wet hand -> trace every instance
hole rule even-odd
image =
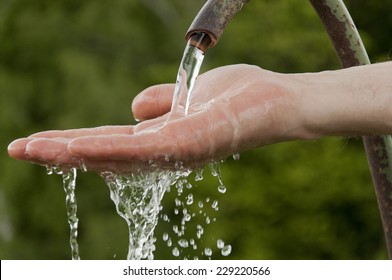
[[[291,128],[291,122],[295,123],[290,116],[296,113],[296,98],[281,84],[281,75],[248,65],[234,65],[214,69],[200,76],[197,81],[188,114],[184,115],[181,111],[169,114],[174,86],[170,84],[150,87],[139,94],[133,102],[132,109],[135,118],[143,121],[134,126],[112,126],[41,132],[15,141],[9,145],[8,152],[11,157],[43,165],[60,165],[66,168],[79,166],[82,161],[88,170],[98,171],[130,172],[153,167],[170,168],[180,165],[191,168],[203,165],[212,160],[221,160],[232,154],[254,147],[291,139],[287,133]]]

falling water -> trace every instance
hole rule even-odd
[[[149,172],[137,174],[121,175],[109,172],[105,172],[101,174],[110,190],[110,196],[116,207],[118,214],[127,221],[129,232],[129,245],[127,258],[130,260],[153,259],[153,253],[155,246],[154,230],[158,221],[158,214],[162,208],[161,201],[166,190],[182,176],[186,176],[190,173],[185,172],[161,171],[158,170]]]
[[[48,165],[46,168],[48,175],[54,174],[61,175],[63,182],[63,186],[66,196],[66,206],[67,220],[70,227],[70,234],[69,241],[71,249],[71,255],[73,260],[80,260],[79,249],[77,240],[78,230],[78,222],[79,220],[77,216],[77,204],[75,194],[77,172],[77,168],[72,168],[67,171],[63,171],[61,167]]]
[[[191,44],[191,41],[188,41],[180,64],[177,76],[176,83],[172,103],[171,113],[176,112],[183,112],[185,115],[188,114],[189,106],[191,101],[192,93],[193,88],[201,67],[204,57],[204,53],[202,50]]]
[[[163,233],[162,240],[171,251],[174,257],[180,259],[198,259],[202,258],[211,259],[217,251],[223,256],[228,256],[231,252],[231,245],[226,245],[222,239],[218,237],[216,247],[209,241],[217,238],[211,231],[208,235],[210,239],[206,240],[203,237],[211,226],[217,221],[217,214],[219,210],[219,199],[226,191],[226,187],[223,185],[218,163],[213,162],[209,164],[211,175],[218,178],[219,183],[216,192],[208,191],[209,195],[203,195],[203,192],[197,192],[197,182],[204,180],[204,174],[205,169],[198,169],[193,172],[194,176],[194,182],[192,182],[190,176],[179,178],[175,186],[175,192],[168,190],[170,197],[174,205],[168,205],[167,209],[164,208],[160,216],[163,223],[167,223],[166,227],[171,229]]]
[[[79,220],[77,216],[77,204],[75,194],[77,172],[76,168],[71,168],[69,171],[62,174],[63,182],[63,187],[66,194],[66,209],[68,221],[70,228],[70,239],[69,239],[71,250],[72,260],[80,260],[77,238],[78,232],[78,222]]]
[[[216,212],[219,210],[218,200],[207,197],[197,201],[197,211],[192,211],[191,206],[195,204],[195,197],[190,191],[193,187],[187,178],[192,171],[179,168],[174,171],[158,170],[135,174],[117,174],[110,172],[102,172],[101,174],[109,188],[111,198],[119,215],[126,220],[129,232],[129,243],[127,259],[154,259],[155,243],[154,230],[158,222],[159,214],[163,207],[161,202],[165,192],[169,192],[171,186],[175,185],[178,195],[175,201],[174,216],[181,216],[179,224],[173,223],[172,228],[174,235],[164,232],[163,239],[171,250],[173,256],[188,259],[190,255],[182,255],[187,248],[200,251],[201,256],[211,259],[214,249],[208,246],[201,247],[201,240],[206,226],[216,221],[216,217],[211,216],[206,209],[209,208]],[[195,46],[189,41],[185,49],[178,72],[175,90],[173,97],[171,112],[187,114],[191,103],[192,91],[204,57],[204,51],[196,47],[203,39],[203,34]],[[73,168],[63,174],[60,167],[47,166],[47,174],[57,173],[62,175],[64,189],[66,193],[66,207],[70,229],[70,242],[72,253],[72,259],[80,259],[77,240],[78,226],[77,209],[75,195],[75,185],[77,170]],[[226,188],[223,184],[218,163],[213,161],[209,165],[212,175],[218,178],[219,184],[217,189],[220,194],[226,193]],[[216,245],[222,256],[228,256],[231,252],[231,245],[227,245],[222,239],[218,239]],[[195,182],[203,180],[203,169],[196,169],[195,174]],[[190,221],[194,221],[197,216],[202,217],[204,223],[198,223],[189,228]],[[170,217],[166,214],[161,214],[162,220],[170,223]],[[194,234],[187,238],[185,232],[192,230]],[[188,194],[183,197],[184,189],[188,189]],[[79,166],[83,171],[87,171],[84,165]],[[197,260],[200,256],[195,253],[193,258]],[[238,160],[240,155],[236,154],[234,158]]]
[[[217,200],[210,201],[208,196],[204,201],[200,200],[196,203],[199,209],[196,213],[189,210],[194,202],[194,196],[190,191],[186,196],[182,196],[184,189],[191,190],[193,187],[186,177],[177,180],[176,187],[178,195],[174,200],[175,204],[174,212],[174,216],[181,216],[179,224],[173,224],[168,215],[169,214],[162,214],[162,220],[171,223],[174,236],[166,232],[162,235],[163,240],[172,251],[172,255],[175,257],[189,258],[191,256],[180,256],[185,249],[191,248],[195,251],[199,248],[197,240],[201,239],[204,233],[204,227],[212,222],[216,221],[215,217],[211,218],[203,209],[204,205],[210,203],[213,210],[218,211],[219,209]],[[209,44],[210,40],[205,34],[198,33],[194,38],[189,40],[184,51],[177,75],[176,84],[172,102],[171,114],[179,113],[187,116],[192,99],[192,92],[204,58],[205,46]],[[226,188],[223,184],[220,172],[219,163],[212,161],[209,165],[213,176],[218,177],[219,183],[218,192],[222,194],[226,192]],[[204,217],[204,225],[198,223],[194,229],[195,233],[193,238],[185,238],[189,223],[197,215]],[[218,248],[223,256],[229,255],[231,251],[231,245],[225,245]],[[210,247],[204,247],[201,254],[210,259],[213,251]],[[195,181],[199,181],[203,179],[203,169],[199,169],[195,171]],[[195,254],[192,258],[197,259],[200,257]],[[220,244],[225,243],[220,239]],[[170,114],[168,121],[172,118]],[[172,242],[176,238],[176,242]]]
[[[184,248],[192,247],[195,251],[198,247],[198,242],[204,234],[204,226],[216,221],[216,218],[212,218],[202,209],[198,213],[204,217],[205,225],[197,224],[194,237],[188,239],[184,238],[187,225],[196,214],[187,209],[195,201],[191,192],[182,200],[181,195],[185,189],[192,189],[192,184],[188,182],[187,177],[192,172],[183,170],[169,171],[156,171],[137,174],[120,175],[109,172],[105,172],[101,174],[109,187],[111,198],[115,204],[118,214],[126,220],[129,230],[129,238],[128,259],[153,259],[153,253],[155,246],[154,230],[158,222],[158,215],[162,209],[161,201],[165,192],[170,191],[170,186],[175,185],[179,196],[175,200],[176,207],[173,215],[182,215],[180,224],[173,224],[172,228],[177,238],[175,245],[169,233],[164,233],[163,238],[175,257],[181,257]],[[205,38],[203,34],[195,41],[188,40],[178,71],[175,90],[173,96],[171,114],[176,113],[187,114],[191,103],[192,91],[201,67],[205,52],[197,47]],[[219,183],[218,191],[222,194],[226,192],[226,188],[223,184],[219,168],[219,163],[213,162],[210,167],[213,176],[218,177]],[[208,197],[203,201],[198,202],[199,208],[203,208],[204,204],[210,203],[212,210],[218,211],[218,200],[212,200]],[[231,251],[231,245],[218,245],[222,255],[227,256]],[[213,250],[209,247],[205,247],[202,251],[202,255],[211,258]],[[196,170],[195,181],[203,179],[201,170]],[[164,214],[161,219],[170,223],[168,215]],[[220,244],[225,243],[220,239]],[[194,256],[195,260],[200,257]]]

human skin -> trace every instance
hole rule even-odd
[[[188,168],[199,167],[212,160],[221,160],[233,154],[254,148],[283,141],[313,139],[328,136],[379,135],[392,133],[392,80],[390,76],[392,69],[392,63],[388,62],[339,70],[315,73],[285,74],[268,71],[255,66],[242,64],[217,68],[198,76],[187,116],[180,110],[170,113],[174,84],[167,84],[150,87],[140,93],[133,101],[132,110],[135,118],[142,121],[136,125],[110,126],[65,130],[56,130],[37,133],[25,138],[17,139],[9,145],[8,152],[11,157],[43,165],[59,165],[64,168],[79,167],[81,160],[90,171],[133,172],[153,167],[172,169],[179,165]]]

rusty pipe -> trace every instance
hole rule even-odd
[[[345,5],[342,0],[309,0],[323,23],[328,34],[334,46],[343,68],[366,64],[370,64],[368,56],[359,34],[351,17]],[[379,209],[383,226],[389,258],[392,259],[392,136],[388,135],[381,136],[362,136],[372,177]]]
[[[190,40],[193,36],[199,33],[207,34],[210,39],[205,41],[201,46],[204,52],[209,48],[213,47],[217,43],[225,28],[227,24],[233,17],[237,12],[241,10],[242,6],[250,0],[208,0],[198,13],[188,30],[186,34],[186,40]]]

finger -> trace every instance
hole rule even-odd
[[[90,137],[78,138],[71,141],[68,145],[69,152],[78,158],[81,158],[88,171],[93,171],[100,172],[111,171],[115,173],[136,173],[148,170],[164,169],[167,170],[178,170],[179,168],[192,169],[204,166],[209,159],[192,156],[190,161],[188,157],[181,157],[181,152],[182,148],[177,149],[177,145],[172,141],[163,141],[160,143],[152,140],[151,136],[143,137],[121,136],[113,138],[98,136]],[[148,133],[141,133],[144,135],[150,134]],[[162,144],[164,142],[169,144]]]
[[[54,138],[52,139],[35,139],[29,142],[26,146],[25,152],[26,156],[31,160],[52,165],[69,166],[73,166],[79,167],[79,160],[73,155],[69,153],[67,148],[69,140],[67,139]]]
[[[118,135],[114,135],[113,137],[99,136],[93,136],[77,138],[73,140],[68,144],[68,148],[71,153],[78,157],[91,159],[92,160],[125,160],[130,162],[134,161],[145,162],[151,160],[173,155],[175,147],[175,139],[171,139],[153,130],[149,130],[145,132],[139,133],[137,137]]]
[[[66,169],[73,167],[81,168],[83,162],[83,169],[87,169],[89,171],[93,171],[98,173],[106,171],[110,171],[116,173],[129,173],[136,172],[140,170],[144,170],[148,167],[140,163],[134,163],[126,161],[118,161],[120,160],[112,161],[107,160],[105,161],[97,161],[85,159],[78,159],[73,155],[67,153],[67,157],[61,156],[67,148],[66,145],[67,141],[55,139],[40,139],[42,140],[35,139],[24,138],[13,141],[8,147],[8,152],[10,156],[16,159],[29,161],[35,164],[42,165],[44,166],[49,164],[58,166],[61,165]],[[26,152],[26,146],[28,146],[28,152]],[[29,142],[33,142],[29,146]]]
[[[77,157],[82,159],[88,171],[104,172],[109,171],[116,173],[137,173],[149,170],[164,169],[174,170],[178,168],[178,163],[184,163],[179,161],[175,160],[175,156],[171,145],[167,145],[165,148],[159,147],[159,152],[156,147],[161,145],[155,143],[149,143],[139,138],[135,139],[128,139],[132,136],[119,136],[114,138],[98,136],[73,139],[68,145],[69,152]],[[188,163],[181,165],[185,168],[192,168],[198,163],[194,161],[191,167]],[[146,138],[151,140],[151,136]]]
[[[155,118],[164,114],[170,111],[171,107],[172,99],[175,86],[174,84],[163,84],[150,87],[146,89],[136,96],[132,103],[132,111],[135,119],[140,120],[145,120]]]
[[[69,142],[68,147],[70,152],[78,157],[87,158],[94,160],[116,160],[137,161],[146,162],[150,160],[160,160],[164,161],[168,159],[174,161],[179,160],[183,161],[192,160],[207,156],[210,152],[210,147],[209,140],[204,136],[209,134],[209,128],[205,126],[205,122],[195,116],[188,119],[178,119],[164,125],[158,129],[149,129],[130,135],[113,135],[112,137],[104,136],[91,136],[76,138]]]
[[[69,130],[53,130],[36,133],[28,137],[30,138],[73,138],[87,136],[101,135],[122,134],[133,134],[133,126],[126,125],[122,126],[103,126],[92,128],[71,129]]]
[[[156,130],[162,127],[165,123],[168,117],[166,113],[166,115],[153,119],[143,121],[134,126],[134,133],[138,133],[142,131],[151,130]]]
[[[12,142],[8,147],[8,152],[9,156],[15,159],[20,160],[28,161],[35,164],[42,165],[47,165],[47,163],[43,161],[33,158],[27,153],[26,154],[26,149],[27,145],[34,139],[25,138],[21,138],[23,139],[18,139]]]
[[[26,146],[30,141],[31,143],[31,139],[27,138],[20,138],[22,139],[18,139],[9,144],[8,149],[7,148],[9,156],[15,159],[22,160],[28,160],[28,159],[25,152]]]

